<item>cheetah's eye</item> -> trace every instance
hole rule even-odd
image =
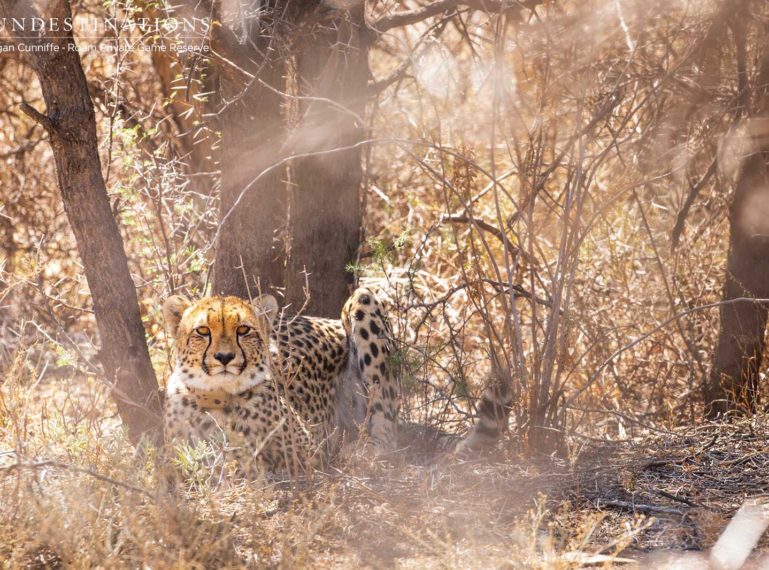
[[[251,330],[251,327],[250,327],[246,325],[240,325],[237,329],[237,334],[241,336],[247,335]]]
[[[196,333],[202,336],[209,336],[210,334],[210,328],[206,326],[202,326],[195,329]]]

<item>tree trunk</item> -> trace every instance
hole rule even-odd
[[[58,47],[58,51],[40,51],[26,54],[23,61],[32,67],[38,76],[47,109],[45,115],[25,105],[24,110],[48,131],[56,166],[58,182],[66,214],[74,233],[93,301],[95,315],[101,341],[100,358],[121,418],[132,441],[138,442],[144,434],[158,440],[161,406],[155,374],[151,364],[134,286],[117,224],[111,210],[98,155],[94,110],[81,64],[71,33],[59,31],[49,39],[18,39],[25,42]],[[8,17],[37,17],[30,3],[1,0],[0,15]],[[67,0],[51,0],[46,18],[60,18],[61,23],[72,14]]]
[[[300,116],[294,148],[297,153],[321,153],[294,161],[290,216],[289,280],[287,284],[287,298],[294,308],[300,308],[307,301],[306,313],[314,315],[337,318],[353,284],[354,277],[347,266],[355,261],[360,242],[362,214],[360,189],[362,180],[361,151],[358,147],[340,151],[333,150],[361,143],[364,135],[363,116],[367,82],[369,77],[368,48],[362,4],[349,12],[335,12],[332,22],[316,23],[308,33],[303,33],[296,47],[296,80],[300,96],[313,98],[300,100],[299,111]]]
[[[241,44],[230,30],[219,26],[213,29],[212,46],[220,58],[214,58],[221,81],[223,109],[220,114],[222,141],[221,223],[216,253],[213,292],[246,296],[286,286],[286,298],[296,311],[303,306],[309,293],[308,314],[338,318],[354,277],[346,268],[355,259],[360,239],[361,217],[360,190],[362,176],[360,148],[333,152],[326,151],[359,143],[363,136],[363,114],[367,81],[369,77],[363,5],[350,12],[324,10],[315,3],[289,6],[290,11],[277,1],[272,8],[282,22],[302,25],[294,46],[296,90],[299,96],[298,111],[300,118],[292,140],[287,143],[285,107],[288,69],[288,54],[274,55],[288,44],[288,30],[264,15],[260,16],[261,31],[251,34],[251,43]],[[280,166],[262,174],[290,153],[321,153],[294,161],[291,170],[292,193],[289,200],[286,169]],[[286,268],[286,249],[280,235],[287,223],[291,241]],[[317,22],[318,13],[323,13],[324,22]]]
[[[746,160],[738,179],[730,213],[730,244],[723,300],[727,301],[741,297],[769,298],[769,190],[766,157],[757,152]],[[745,302],[721,305],[719,338],[709,381],[704,388],[708,415],[713,416],[730,410],[753,411],[757,402],[758,373],[761,363],[767,319],[767,305]]]
[[[747,124],[746,133],[752,143],[751,154],[745,158],[739,173],[730,210],[730,243],[723,300],[728,301],[741,297],[769,298],[769,142],[766,135],[766,125],[769,118],[769,38],[764,38],[763,53],[752,94],[752,118]],[[757,402],[758,375],[761,364],[768,313],[767,305],[745,301],[721,305],[719,337],[710,376],[704,387],[705,411],[711,417],[730,410],[754,412]],[[749,93],[741,95],[745,101],[751,99]]]
[[[254,183],[255,179],[280,159],[285,136],[281,93],[285,91],[285,61],[269,55],[262,59],[258,52],[267,53],[271,51],[258,32],[253,35],[263,49],[258,51],[249,44],[240,45],[228,30],[219,29],[214,37],[214,49],[225,56],[227,61],[219,64],[223,108],[219,118],[222,131],[220,227],[216,253],[213,285],[214,293],[236,295],[245,298],[282,287],[285,261],[284,250],[279,239],[279,231],[285,224],[288,197],[285,179],[285,168],[275,168]],[[234,61],[240,70],[228,63]]]

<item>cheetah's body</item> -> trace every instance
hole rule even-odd
[[[166,319],[176,331],[174,368],[167,386],[166,423],[167,440],[209,439],[217,433],[225,436],[241,462],[256,460],[270,470],[294,469],[322,463],[338,448],[343,438],[357,437],[357,431],[363,428],[371,442],[379,448],[389,449],[394,443],[398,408],[399,390],[388,369],[387,322],[375,296],[368,289],[357,289],[344,307],[341,321],[303,316],[273,319],[278,307],[271,297],[263,298],[254,305],[236,297],[211,297],[192,304],[182,298],[172,298],[165,304]]]

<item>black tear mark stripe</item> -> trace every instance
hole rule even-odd
[[[240,343],[240,335],[238,335],[236,330],[235,339],[236,337],[236,343],[242,355],[243,359],[243,363],[241,367],[240,368],[240,374],[244,371],[247,366],[248,362],[247,361],[247,356]]]
[[[201,364],[201,367],[205,373],[205,374],[210,375],[209,369],[206,364],[207,352],[211,346],[212,335],[210,333],[207,337],[207,344],[206,348],[203,353]]]
[[[213,333],[210,329],[208,337],[208,344],[203,354],[202,365],[204,372],[208,375],[210,375],[210,371],[206,364],[207,353],[212,343]],[[207,324],[211,322],[212,318],[209,313],[216,311],[209,309],[207,312],[208,319],[207,320]]]

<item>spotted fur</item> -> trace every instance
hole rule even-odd
[[[175,338],[173,370],[168,382],[165,424],[167,441],[208,439],[222,433],[240,462],[258,463],[268,470],[294,470],[322,464],[345,442],[361,436],[379,450],[389,450],[394,446],[400,395],[399,386],[389,371],[389,331],[385,314],[372,291],[363,288],[356,290],[344,306],[341,320],[299,316],[291,318],[278,315],[277,302],[270,296],[263,296],[253,304],[236,297],[209,297],[194,303],[180,296],[170,297],[163,308],[169,330]]]
[[[463,439],[459,441],[454,450],[457,454],[468,454],[488,450],[494,446],[507,429],[513,399],[512,384],[509,373],[504,372],[502,368],[495,365],[489,375],[487,387],[481,395],[476,422]]]

